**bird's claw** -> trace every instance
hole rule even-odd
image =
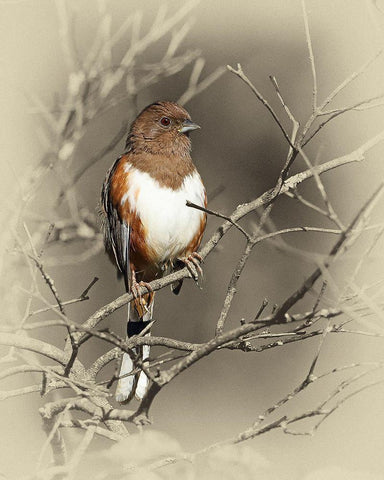
[[[192,252],[188,257],[181,258],[180,260],[184,263],[192,277],[195,282],[197,283],[199,279],[199,274],[202,278],[203,276],[203,271],[200,264],[203,262],[201,255],[196,252]]]
[[[132,278],[131,291],[136,301],[136,305],[139,304],[141,308],[144,312],[149,312],[149,307],[153,301],[154,293],[153,289],[149,283],[143,281],[137,282],[136,278]],[[148,302],[144,299],[140,291],[140,287],[145,287],[148,291]]]

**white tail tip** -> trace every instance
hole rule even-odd
[[[125,401],[129,398],[133,388],[135,377],[134,375],[128,375],[119,379],[117,385],[115,394],[115,400],[121,403]],[[120,369],[120,377],[127,374],[133,370],[133,363],[130,357],[127,353],[123,353],[122,361]]]
[[[137,384],[135,392],[135,395],[136,399],[140,401],[144,396],[148,388],[149,380],[149,379],[143,370],[140,374]],[[145,345],[142,347],[143,355],[143,361],[149,358],[150,348],[149,346]]]

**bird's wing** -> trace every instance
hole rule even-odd
[[[129,253],[130,231],[130,226],[127,219],[123,219],[119,213],[119,207],[112,197],[111,187],[114,175],[118,167],[122,157],[119,157],[108,171],[102,188],[101,197],[101,211],[103,218],[104,241],[105,247],[108,252],[112,252],[117,266],[124,277],[125,286],[127,291],[129,290]]]

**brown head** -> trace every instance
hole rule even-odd
[[[145,152],[153,154],[174,155],[189,156],[191,145],[188,132],[200,128],[197,124],[193,123],[189,114],[185,109],[176,103],[165,101],[160,101],[152,104],[146,107],[138,116],[132,124],[128,137],[126,147],[130,150],[136,152]]]

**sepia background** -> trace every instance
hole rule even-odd
[[[192,135],[193,158],[208,190],[209,208],[229,215],[239,203],[250,201],[274,185],[287,153],[287,144],[276,124],[249,89],[234,74],[219,68],[240,63],[249,78],[285,119],[268,75],[275,75],[286,102],[301,122],[311,113],[312,79],[300,0],[240,0],[236,2],[213,0],[196,4],[187,17],[192,26],[180,47],[181,52],[198,49],[205,60],[202,78],[218,71],[217,80],[185,104],[194,121],[203,127]],[[0,78],[2,190],[1,223],[4,256],[1,281],[4,320],[24,315],[25,299],[16,285],[28,288],[27,268],[13,251],[12,230],[22,231],[14,219],[23,183],[30,177],[48,151],[49,127],[42,104],[53,109],[68,87],[70,67],[63,51],[57,2],[49,0],[21,1],[0,1]],[[308,369],[319,339],[314,339],[259,353],[220,351],[193,366],[161,392],[152,409],[153,429],[170,435],[186,451],[194,451],[230,437],[248,427],[259,414],[296,386]],[[284,435],[281,431],[273,431],[243,445],[242,455],[250,455],[264,478],[313,480],[329,478],[381,479],[383,470],[384,389],[382,385],[354,397],[328,418],[313,437]],[[384,2],[358,0],[306,1],[317,70],[320,100],[384,46]],[[239,234],[234,228],[204,263],[204,279],[201,290],[187,280],[178,298],[165,289],[157,294],[154,334],[200,343],[212,337],[233,268],[244,246]],[[99,279],[88,301],[68,307],[68,313],[80,322],[104,305],[123,293],[123,286],[101,248],[97,237],[82,242],[70,241],[47,246],[43,261],[63,299],[76,298],[96,275]],[[277,305],[311,272],[312,263],[266,242],[255,249],[240,282],[226,327],[238,326],[241,318],[252,319],[264,298]],[[37,393],[5,400],[0,411],[0,476],[20,479],[34,467],[45,438],[38,410],[43,401]],[[77,168],[107,145],[127,118],[130,122],[143,107],[158,99],[178,100],[188,86],[193,62],[175,74],[161,79],[139,93],[134,106],[124,99],[124,84],[113,93],[110,107],[91,120],[68,168]],[[79,57],[86,58],[102,16],[110,16],[111,30],[116,32],[126,17],[138,9],[143,12],[141,32],[146,33],[161,4],[166,3],[169,16],[185,2],[67,0]],[[364,161],[334,170],[323,178],[334,207],[346,224],[383,179],[383,143],[368,152]],[[349,153],[383,129],[383,107],[349,112],[323,129],[306,150],[311,159],[319,163]],[[382,361],[383,341],[378,337],[334,335],[326,339],[319,363],[320,371],[349,363]],[[25,207],[25,222],[33,233],[41,222],[56,222],[67,215],[66,206],[54,209],[62,184],[52,171],[35,187],[38,191]],[[105,172],[124,148],[124,140],[88,169],[76,184],[77,197],[82,207],[96,216],[99,195]],[[381,55],[336,100],[334,106],[348,105],[383,93],[384,59]],[[300,224],[330,226],[325,220],[288,197],[282,197],[278,201],[271,217],[279,229]],[[335,239],[316,233],[293,233],[285,239],[294,248],[325,254]],[[383,269],[382,243],[381,239],[361,270],[359,281],[362,286],[380,281]],[[333,272],[336,283],[349,276],[369,242],[369,237],[362,237],[351,254],[339,262]],[[89,454],[88,472],[99,469],[109,442],[98,440]],[[163,37],[139,58],[144,66],[157,62],[169,43]],[[120,334],[124,333],[126,312],[124,307],[107,319],[108,327]],[[65,337],[63,330],[38,331],[38,337],[62,347]],[[93,341],[82,350],[81,357],[95,358],[108,348],[103,342]],[[290,408],[302,408],[324,393],[315,388]],[[320,198],[312,180],[301,187],[302,194],[316,203]],[[117,42],[114,55],[118,60],[130,40],[129,33]],[[204,239],[208,239],[222,221],[210,216]],[[372,223],[382,222],[383,202],[374,210]],[[9,382],[8,389],[25,385],[19,377]],[[293,174],[307,168],[299,158],[293,168]],[[250,478],[247,469],[235,471],[236,478]],[[299,311],[311,308],[312,297],[301,303]],[[384,331],[378,315],[370,324]],[[258,221],[257,214],[250,214],[246,226]],[[77,257],[96,247],[93,255]],[[228,470],[221,478],[234,478]],[[105,372],[105,378],[112,374],[113,366]]]

